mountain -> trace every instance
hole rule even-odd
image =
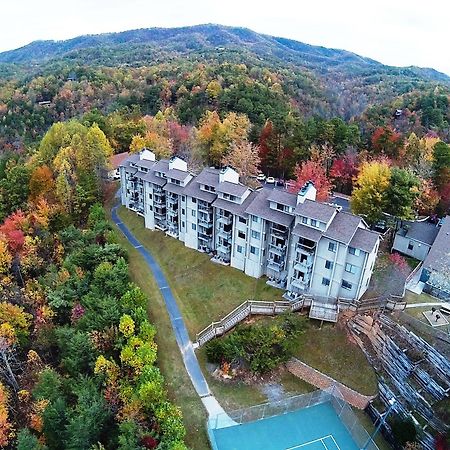
[[[261,34],[245,28],[208,24],[195,26],[176,28],[151,28],[95,35],[86,35],[63,41],[36,41],[17,49],[0,53],[0,63],[32,64],[40,66],[50,61],[63,58],[93,64],[100,63],[105,65],[104,56],[108,54],[106,65],[151,63],[155,54],[167,53],[173,56],[191,56],[214,51],[235,51],[248,53],[254,56],[280,64],[306,68],[320,74],[329,72],[387,74],[399,75],[430,81],[450,83],[450,77],[433,69],[413,67],[396,67],[386,66],[374,60],[347,51],[311,45],[288,39]]]

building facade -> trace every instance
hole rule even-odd
[[[187,247],[211,254],[213,261],[232,266],[255,278],[266,276],[270,285],[286,290],[285,298],[294,300],[303,293],[334,299],[338,298],[359,299],[367,289],[372,273],[379,245],[379,235],[369,230],[360,217],[341,211],[335,206],[315,201],[316,191],[312,183],[307,183],[297,195],[283,190],[265,188],[254,190],[240,183],[238,173],[229,167],[221,169],[205,168],[196,177],[188,171],[186,163],[177,157],[158,161],[150,150],[145,149],[138,154],[131,155],[120,167],[122,205],[144,217],[146,227],[152,230],[158,229],[183,242]]]

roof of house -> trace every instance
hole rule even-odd
[[[167,183],[164,188],[164,190],[170,193],[181,194],[183,193],[184,187],[180,185],[178,185],[171,183]]]
[[[241,204],[234,203],[220,198],[218,198],[213,202],[213,206],[243,217],[248,217],[248,213],[245,211],[248,206],[254,199],[258,192],[251,192],[245,199]]]
[[[194,178],[183,190],[183,194],[187,196],[202,200],[211,203],[216,199],[217,195],[216,193],[201,190],[201,184],[197,182],[197,178]]]
[[[303,216],[323,222],[328,223],[331,218],[336,214],[336,208],[332,206],[307,199],[303,203],[299,203],[295,209],[295,214]]]
[[[247,186],[240,184],[233,183],[226,181],[223,182],[218,184],[216,189],[219,193],[220,192],[232,195],[239,197],[242,197],[245,192],[249,189]]]
[[[153,170],[156,172],[160,172],[166,174],[169,170],[169,160],[162,159],[162,160],[157,161],[155,165],[154,163]]]
[[[140,178],[146,181],[154,184],[158,186],[162,186],[166,185],[167,181],[165,178],[160,177],[156,176],[154,172],[150,171],[151,172],[140,174]]]
[[[318,242],[320,239],[322,235],[322,231],[306,226],[302,224],[297,224],[294,228],[292,232],[294,234],[301,237],[305,238],[314,242]]]
[[[117,154],[113,155],[109,158],[109,162],[111,169],[116,169],[128,158],[129,154],[128,152],[124,152]]]
[[[139,161],[139,154],[130,154],[127,159],[122,160],[122,161],[119,166],[128,167],[130,167],[131,163],[137,163],[135,162]]]
[[[433,244],[423,264],[423,267],[436,271],[449,270],[450,264],[450,216],[446,216],[443,220]]]
[[[343,243],[347,245],[351,241],[361,222],[361,218],[352,214],[344,212],[338,212],[325,232],[324,235],[325,236]]]
[[[273,189],[269,195],[267,200],[274,202],[289,206],[294,207],[297,205],[297,195],[289,192],[277,189]]]
[[[404,222],[404,228],[400,229],[398,233],[406,238],[418,241],[424,243],[428,245],[432,245],[435,240],[437,235],[439,231],[439,227],[431,223],[427,222],[420,222],[415,221],[411,222]],[[406,232],[404,231],[406,228]]]
[[[220,171],[219,169],[211,168],[204,168],[196,178],[197,183],[215,187],[217,187],[219,183],[219,175]]]
[[[379,234],[373,231],[361,228],[358,228],[355,233],[349,244],[349,245],[353,247],[364,251],[368,253],[372,252],[376,244],[379,240]]]
[[[167,178],[170,178],[181,181],[185,181],[191,174],[189,172],[180,170],[178,169],[171,169],[167,171]]]
[[[284,212],[276,210],[270,208],[268,197],[272,191],[269,189],[260,189],[257,193],[253,200],[246,209],[247,213],[257,216],[269,221],[286,226],[290,226],[294,219],[293,216]]]

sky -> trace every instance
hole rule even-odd
[[[263,0],[125,0],[74,0],[70,1],[44,0],[0,0],[0,51],[16,48],[38,39],[66,39],[84,34],[92,34],[150,27],[172,27],[210,23],[246,27],[258,32],[292,39],[311,44],[348,50],[372,58],[389,65],[431,67],[450,75],[450,2],[446,0]]]

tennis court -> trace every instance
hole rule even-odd
[[[210,429],[210,438],[215,450],[318,450],[358,450],[358,447],[337,414],[330,401],[316,405],[254,421],[216,429]]]

